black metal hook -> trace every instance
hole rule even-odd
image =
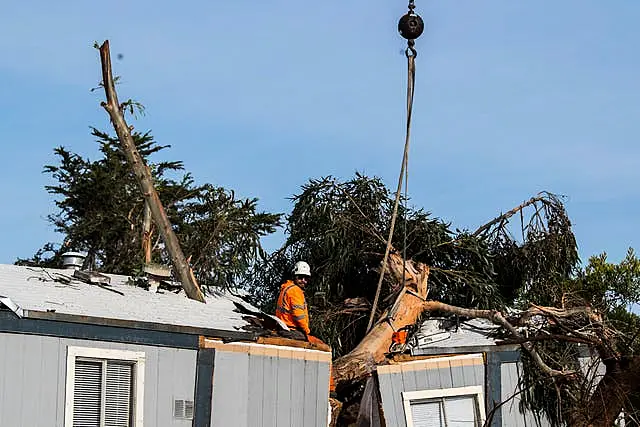
[[[417,55],[417,51],[415,48],[415,40],[411,39],[409,40],[408,41],[408,46],[406,50],[405,49],[405,54],[407,58],[416,57]]]
[[[398,31],[402,37],[408,40],[408,46],[405,52],[407,58],[417,56],[417,52],[415,48],[415,41],[424,31],[425,25],[423,19],[414,12],[415,6],[414,0],[409,0],[408,12],[400,18],[398,25]]]

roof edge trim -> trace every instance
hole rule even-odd
[[[220,338],[227,340],[248,340],[253,341],[257,340],[257,334],[250,332],[226,330],[179,325],[128,320],[76,315],[61,313],[29,310],[24,313],[25,318],[58,321],[74,323],[97,325],[119,327],[137,329],[159,331],[196,335],[205,335]]]
[[[448,347],[428,347],[420,349],[411,349],[410,356],[423,356],[446,355],[462,354],[481,353],[500,352],[517,350],[520,346],[517,344],[495,345],[456,346]]]

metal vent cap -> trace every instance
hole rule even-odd
[[[66,252],[61,255],[62,259],[62,264],[63,268],[68,269],[75,269],[73,270],[81,269],[84,263],[86,256],[85,254],[78,252]]]

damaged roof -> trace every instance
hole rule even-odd
[[[49,269],[0,264],[0,310],[9,309],[21,318],[43,319],[178,332],[206,335],[214,337],[254,338],[255,334],[251,330],[250,324],[236,308],[237,303],[248,311],[261,312],[240,298],[225,293],[207,294],[205,304],[187,298],[183,291],[177,293],[169,290],[150,291],[130,283],[128,276],[102,274],[110,279],[108,284],[91,284],[74,277],[74,270]]]
[[[411,355],[428,355],[481,352],[486,351],[496,351],[500,339],[494,335],[499,328],[489,320],[477,318],[458,322],[456,318],[430,318],[423,322],[421,326],[407,346],[410,350]],[[508,350],[510,346],[501,346],[500,350]]]

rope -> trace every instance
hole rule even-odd
[[[414,95],[415,77],[415,58],[417,53],[414,47],[414,41],[409,39],[409,45],[405,53],[408,61],[407,103],[406,137],[405,141],[403,158],[395,198],[389,233],[375,296],[367,328],[368,333],[372,328],[379,299],[383,280],[386,269],[388,257],[392,246],[392,242],[400,197],[402,190],[403,181],[408,169],[408,159],[410,140],[410,135]],[[405,239],[404,258],[406,258],[406,221],[405,224]],[[405,261],[403,260],[403,281],[405,273]]]

